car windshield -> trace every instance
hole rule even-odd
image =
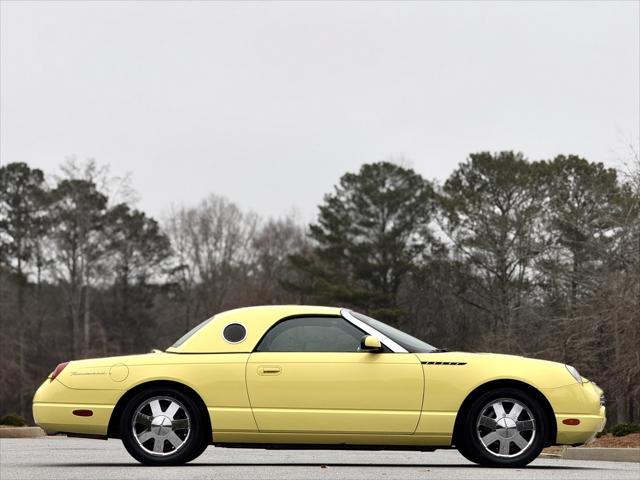
[[[438,350],[438,349],[408,334],[377,320],[357,312],[351,311],[349,312],[359,320],[374,328],[404,348],[411,353],[430,353]]]

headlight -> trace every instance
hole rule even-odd
[[[566,368],[576,381],[581,384],[583,383],[583,380],[581,376],[575,367],[569,365],[565,365]]]

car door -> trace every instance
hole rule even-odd
[[[273,326],[265,335],[249,358],[246,367],[247,388],[254,417],[261,432],[383,433],[394,434],[410,434],[415,431],[420,415],[424,386],[424,380],[420,361],[412,353],[394,353],[387,348],[381,353],[359,352],[360,341],[366,333],[341,317],[308,316],[285,319]]]

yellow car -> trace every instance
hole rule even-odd
[[[569,365],[514,356],[441,351],[416,338],[369,317],[347,309],[291,305],[242,308],[221,313],[197,326],[166,350],[140,355],[72,361],[58,365],[33,396],[33,416],[46,432],[105,439],[119,437],[130,454],[141,463],[152,465],[176,465],[194,460],[210,444],[220,447],[431,450],[455,447],[470,461],[489,466],[524,466],[537,457],[543,447],[556,444],[584,444],[602,429],[605,422],[604,392]]]

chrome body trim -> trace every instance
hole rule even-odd
[[[341,316],[346,320],[358,328],[379,339],[381,343],[390,349],[393,353],[409,353],[406,349],[392,340],[388,337],[369,325],[356,318],[348,309],[342,308],[340,311]]]

